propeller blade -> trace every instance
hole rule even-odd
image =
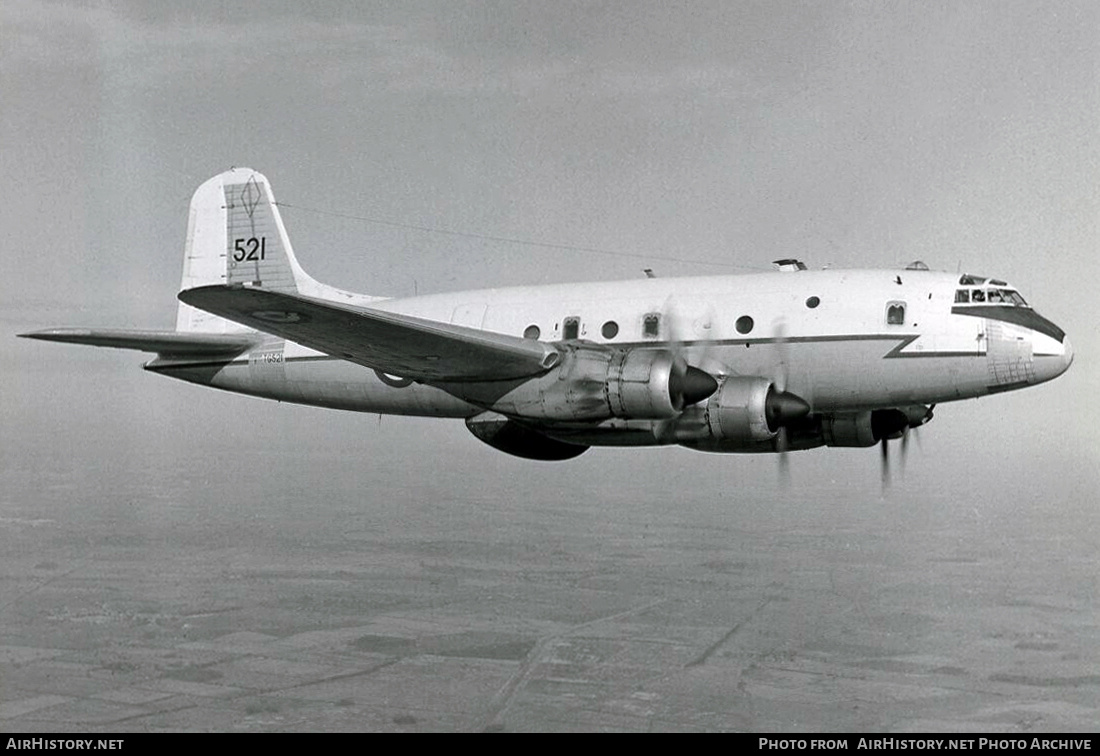
[[[779,392],[785,392],[789,371],[788,350],[788,340],[786,332],[786,322],[784,318],[778,318],[774,323],[775,343],[778,362],[774,383]]]
[[[668,444],[675,443],[676,439],[676,425],[680,417],[657,421],[653,427],[653,433],[658,442],[662,444]]]
[[[789,341],[786,328],[786,319],[780,316],[773,323],[777,363],[773,380],[773,386],[765,402],[765,413],[768,427],[777,433],[776,449],[779,454],[778,460],[780,481],[783,486],[790,486],[789,437],[789,426],[806,417],[813,410],[808,402],[794,393],[786,391],[789,377]]]
[[[663,319],[668,337],[668,346],[671,352],[678,358],[684,358],[684,343],[686,339],[682,320],[671,297],[665,303],[663,310]]]
[[[784,488],[789,488],[790,484],[790,470],[788,440],[788,432],[786,426],[779,426],[775,443],[778,454],[778,468],[780,485]]]
[[[907,458],[909,446],[909,439],[911,432],[914,432],[907,426],[901,438],[900,461],[900,471],[902,476],[904,477],[906,469]]]
[[[881,480],[883,494],[890,488],[890,473],[889,450],[889,443],[887,438],[883,437],[880,444],[881,448]]]
[[[670,379],[670,391],[682,399],[683,407],[698,403],[708,398],[718,390],[719,386],[717,379],[710,373],[688,362],[688,352],[686,344],[692,334],[690,329],[678,312],[671,297],[665,304],[664,314],[669,340],[669,348],[681,369],[675,370]],[[692,359],[706,364],[706,352],[710,343],[709,339],[703,342],[704,350],[703,355],[692,355]],[[711,322],[709,314],[704,319],[708,329]]]

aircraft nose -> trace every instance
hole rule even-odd
[[[1035,375],[1036,382],[1044,382],[1060,376],[1070,367],[1074,358],[1074,352],[1069,337],[1062,334],[1060,341],[1046,334],[1033,333],[1033,340]]]

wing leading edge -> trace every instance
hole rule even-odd
[[[178,293],[182,302],[235,322],[290,340],[302,345],[383,372],[420,381],[490,381],[523,378],[545,372],[556,364],[560,354],[552,347],[542,342],[374,309],[342,305],[316,298],[238,285],[207,285]]]

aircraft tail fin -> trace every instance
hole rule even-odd
[[[194,192],[190,207],[181,290],[212,284],[241,284],[289,294],[300,293],[323,297],[327,289],[305,273],[297,261],[268,181],[263,174],[248,168],[233,168],[206,181]],[[180,302],[177,313],[176,330],[180,332],[235,333],[248,329]]]

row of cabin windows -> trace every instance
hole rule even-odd
[[[643,316],[642,325],[642,337],[648,339],[658,339],[660,334],[660,313],[648,313]],[[580,317],[572,316],[564,319],[562,326],[562,340],[568,340],[580,338]],[[738,318],[734,325],[739,334],[748,334],[754,328],[754,320],[749,316],[745,315]],[[606,321],[601,328],[601,333],[604,338],[610,340],[619,334],[619,325],[614,321]],[[542,332],[537,325],[531,324],[524,330],[524,337],[530,339],[538,339]],[[810,309],[818,307],[821,301],[818,296],[811,296],[805,300],[805,306]]]
[[[648,339],[657,339],[660,335],[660,313],[649,313],[643,316],[642,327],[642,337]],[[580,338],[580,317],[572,316],[563,320],[562,327],[562,340],[574,340]],[[612,320],[604,322],[601,328],[601,335],[608,340],[615,338],[618,334],[620,329],[618,324]],[[741,316],[736,322],[736,327],[739,333],[745,334],[752,330],[754,322],[750,316]],[[524,338],[535,340],[539,339],[541,335],[541,330],[538,325],[532,324],[525,329],[523,334]]]
[[[579,338],[580,324],[580,317],[570,317],[563,320],[562,340],[574,340]],[[606,339],[612,339],[619,333],[619,325],[614,321],[606,321],[601,328],[601,334]],[[527,330],[533,329],[538,333],[538,326],[529,326]],[[527,331],[525,331],[525,336],[527,335]]]
[[[891,325],[903,325],[905,321],[906,302],[893,301],[886,304],[886,324]],[[642,337],[648,339],[657,339],[660,334],[660,313],[646,313],[642,320]],[[562,326],[562,340],[579,339],[581,320],[579,316],[572,316],[564,319]],[[755,325],[752,317],[745,315],[738,318],[735,322],[737,332],[744,335],[750,333]],[[619,334],[619,326],[614,320],[608,320],[601,326],[601,335],[609,341]],[[541,329],[533,323],[525,329],[523,334],[524,338],[538,340],[541,335]],[[820,299],[816,296],[806,299],[806,306],[811,309],[816,308],[820,303]]]

